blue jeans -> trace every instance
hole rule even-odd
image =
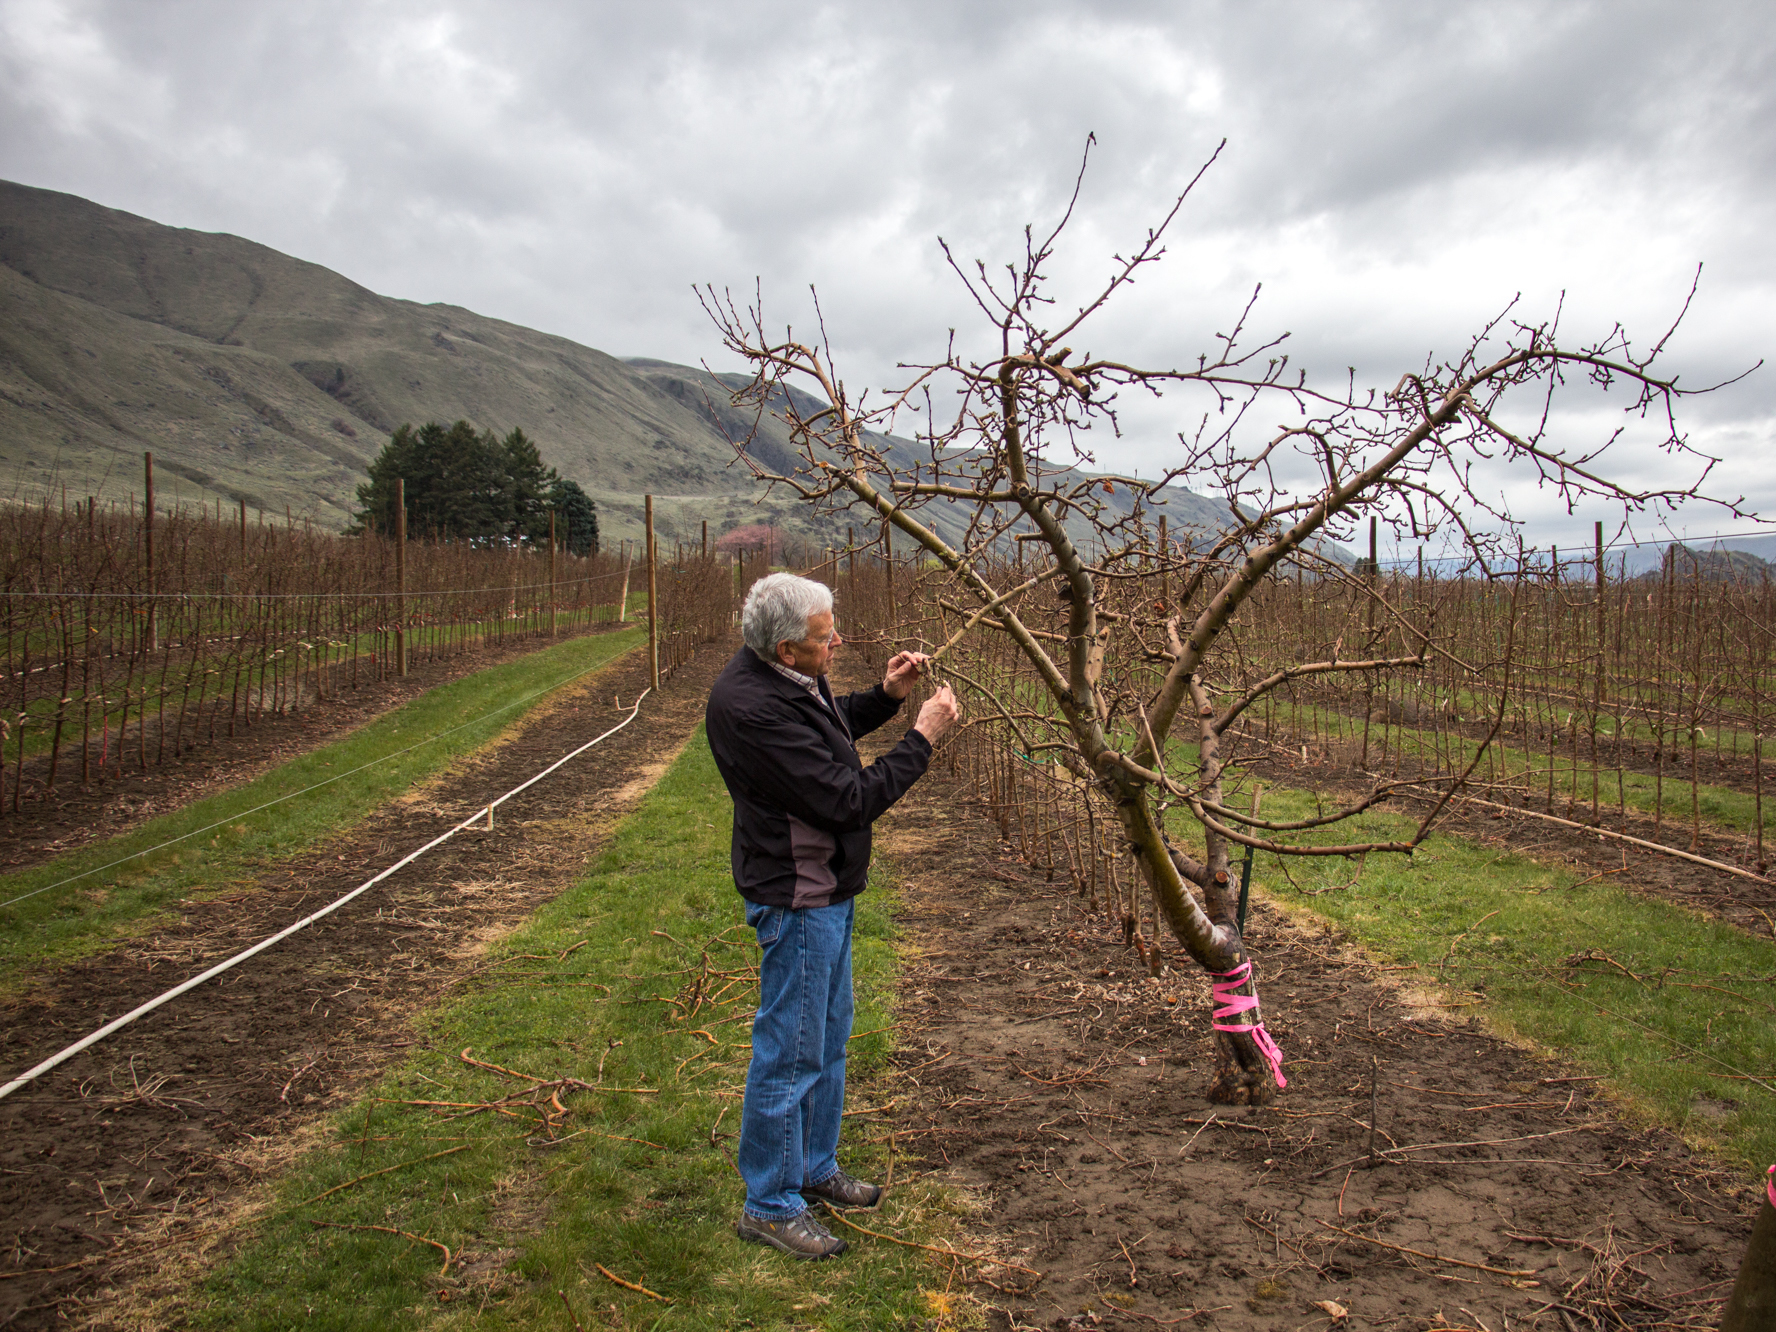
[[[737,1162],[747,1188],[745,1211],[756,1219],[789,1219],[806,1210],[800,1186],[824,1181],[838,1172],[837,1151],[844,1095],[846,1046],[853,1023],[851,949],[854,903],[849,899],[834,906],[797,909],[746,904],[746,922],[756,930],[761,950],[759,1007],[752,1031],[752,1055],[747,1074]]]

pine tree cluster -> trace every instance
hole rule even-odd
[[[557,543],[578,556],[598,551],[598,520],[595,504],[576,483],[545,467],[535,444],[516,427],[502,438],[490,430],[478,433],[469,422],[460,419],[448,427],[434,421],[416,428],[409,423],[399,426],[369,468],[370,480],[356,487],[360,506],[353,530],[393,534],[396,525],[397,481],[403,481],[408,535],[485,544],[547,543],[550,511],[555,513]]]

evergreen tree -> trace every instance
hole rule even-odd
[[[596,505],[578,484],[570,480],[556,477],[549,491],[549,503],[557,515],[557,541],[578,557],[594,554],[599,550],[599,530]]]
[[[491,431],[478,435],[466,421],[458,421],[442,437],[439,473],[433,489],[428,495],[431,529],[447,539],[463,539],[483,544],[512,536],[511,488],[503,451]],[[421,436],[437,427],[422,427]]]
[[[407,524],[410,535],[482,543],[506,542],[539,544],[547,540],[551,506],[569,515],[568,548],[582,554],[597,548],[596,508],[581,489],[544,465],[535,443],[516,427],[502,439],[490,431],[477,433],[470,423],[461,419],[448,427],[432,421],[415,429],[409,422],[398,428],[369,468],[369,480],[356,488],[361,510],[355,515],[354,532],[372,530],[391,535],[395,530],[397,481],[404,481]]]
[[[537,446],[519,429],[515,428],[499,443],[506,480],[506,503],[513,535],[537,544],[545,542],[548,534],[552,487],[560,481],[554,469],[544,467]]]

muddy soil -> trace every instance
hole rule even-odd
[[[218,1225],[238,1187],[286,1159],[303,1131],[417,1042],[410,1016],[472,973],[487,946],[572,881],[612,825],[666,768],[700,720],[709,685],[733,646],[706,644],[624,729],[501,808],[493,830],[463,833],[335,914],[100,1043],[0,1103],[0,1328],[32,1328],[102,1315],[109,1281],[159,1244],[186,1243]],[[20,1072],[120,1013],[332,900],[621,719],[646,683],[645,659],[638,649],[531,715],[514,735],[235,895],[190,905],[149,935],[47,975],[0,1011],[0,1070]]]
[[[5,801],[0,806],[0,868],[12,870],[63,854],[92,840],[112,837],[214,792],[245,783],[265,771],[331,741],[435,687],[548,646],[550,641],[527,637],[449,657],[412,662],[408,676],[373,681],[366,670],[358,687],[344,687],[322,700],[309,687],[302,706],[282,715],[267,714],[229,736],[224,725],[185,728],[183,752],[174,753],[170,739],[164,763],[155,761],[160,748],[157,724],[151,718],[146,739],[147,769],[137,767],[134,721],[122,746],[127,756],[122,773],[98,774],[99,740],[92,740],[94,781],[81,787],[78,737],[63,746],[55,788],[47,789],[48,757],[27,760],[19,811],[11,810],[14,776],[7,773]],[[610,633],[614,626],[599,626],[582,637]],[[110,744],[115,755],[120,743],[114,734]]]
[[[1269,1027],[1287,1056],[1288,1089],[1271,1108],[1212,1107],[1204,1099],[1212,1062],[1206,978],[1172,949],[1171,972],[1153,979],[1111,923],[1014,851],[941,765],[883,822],[880,842],[905,877],[906,965],[895,1146],[981,1202],[974,1228],[1005,1258],[1042,1274],[983,1268],[1004,1290],[980,1287],[997,1329],[1178,1326],[1220,1329],[1547,1329],[1714,1326],[1750,1229],[1753,1194],[1667,1133],[1633,1124],[1587,1080],[1500,1041],[1423,994],[1415,1001],[1335,935],[1257,903],[1252,932]]]

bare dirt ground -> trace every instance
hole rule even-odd
[[[410,1016],[471,973],[487,945],[572,881],[613,823],[638,801],[700,722],[708,686],[733,648],[710,643],[644,706],[634,723],[501,808],[493,830],[463,833],[335,914],[93,1047],[0,1103],[0,1328],[32,1328],[81,1318],[102,1320],[111,1277],[161,1244],[186,1242],[215,1224],[234,1191],[287,1158],[302,1130],[416,1043]],[[31,1066],[100,1024],[319,907],[620,720],[646,683],[644,656],[634,651],[531,716],[515,735],[238,893],[192,905],[150,935],[48,974],[0,1011],[0,1066],[10,1075]]]
[[[984,1203],[975,1227],[1042,1280],[1015,1273],[991,1299],[995,1328],[1431,1329],[1713,1328],[1750,1230],[1751,1195],[1667,1133],[1629,1123],[1586,1082],[1404,992],[1334,935],[1257,904],[1254,933],[1269,1026],[1288,1057],[1289,1088],[1272,1108],[1215,1108],[1203,1100],[1212,1062],[1207,984],[1191,963],[1154,980],[1108,921],[999,841],[995,826],[938,770],[885,821],[881,843],[904,875],[907,943],[896,1145]]]

